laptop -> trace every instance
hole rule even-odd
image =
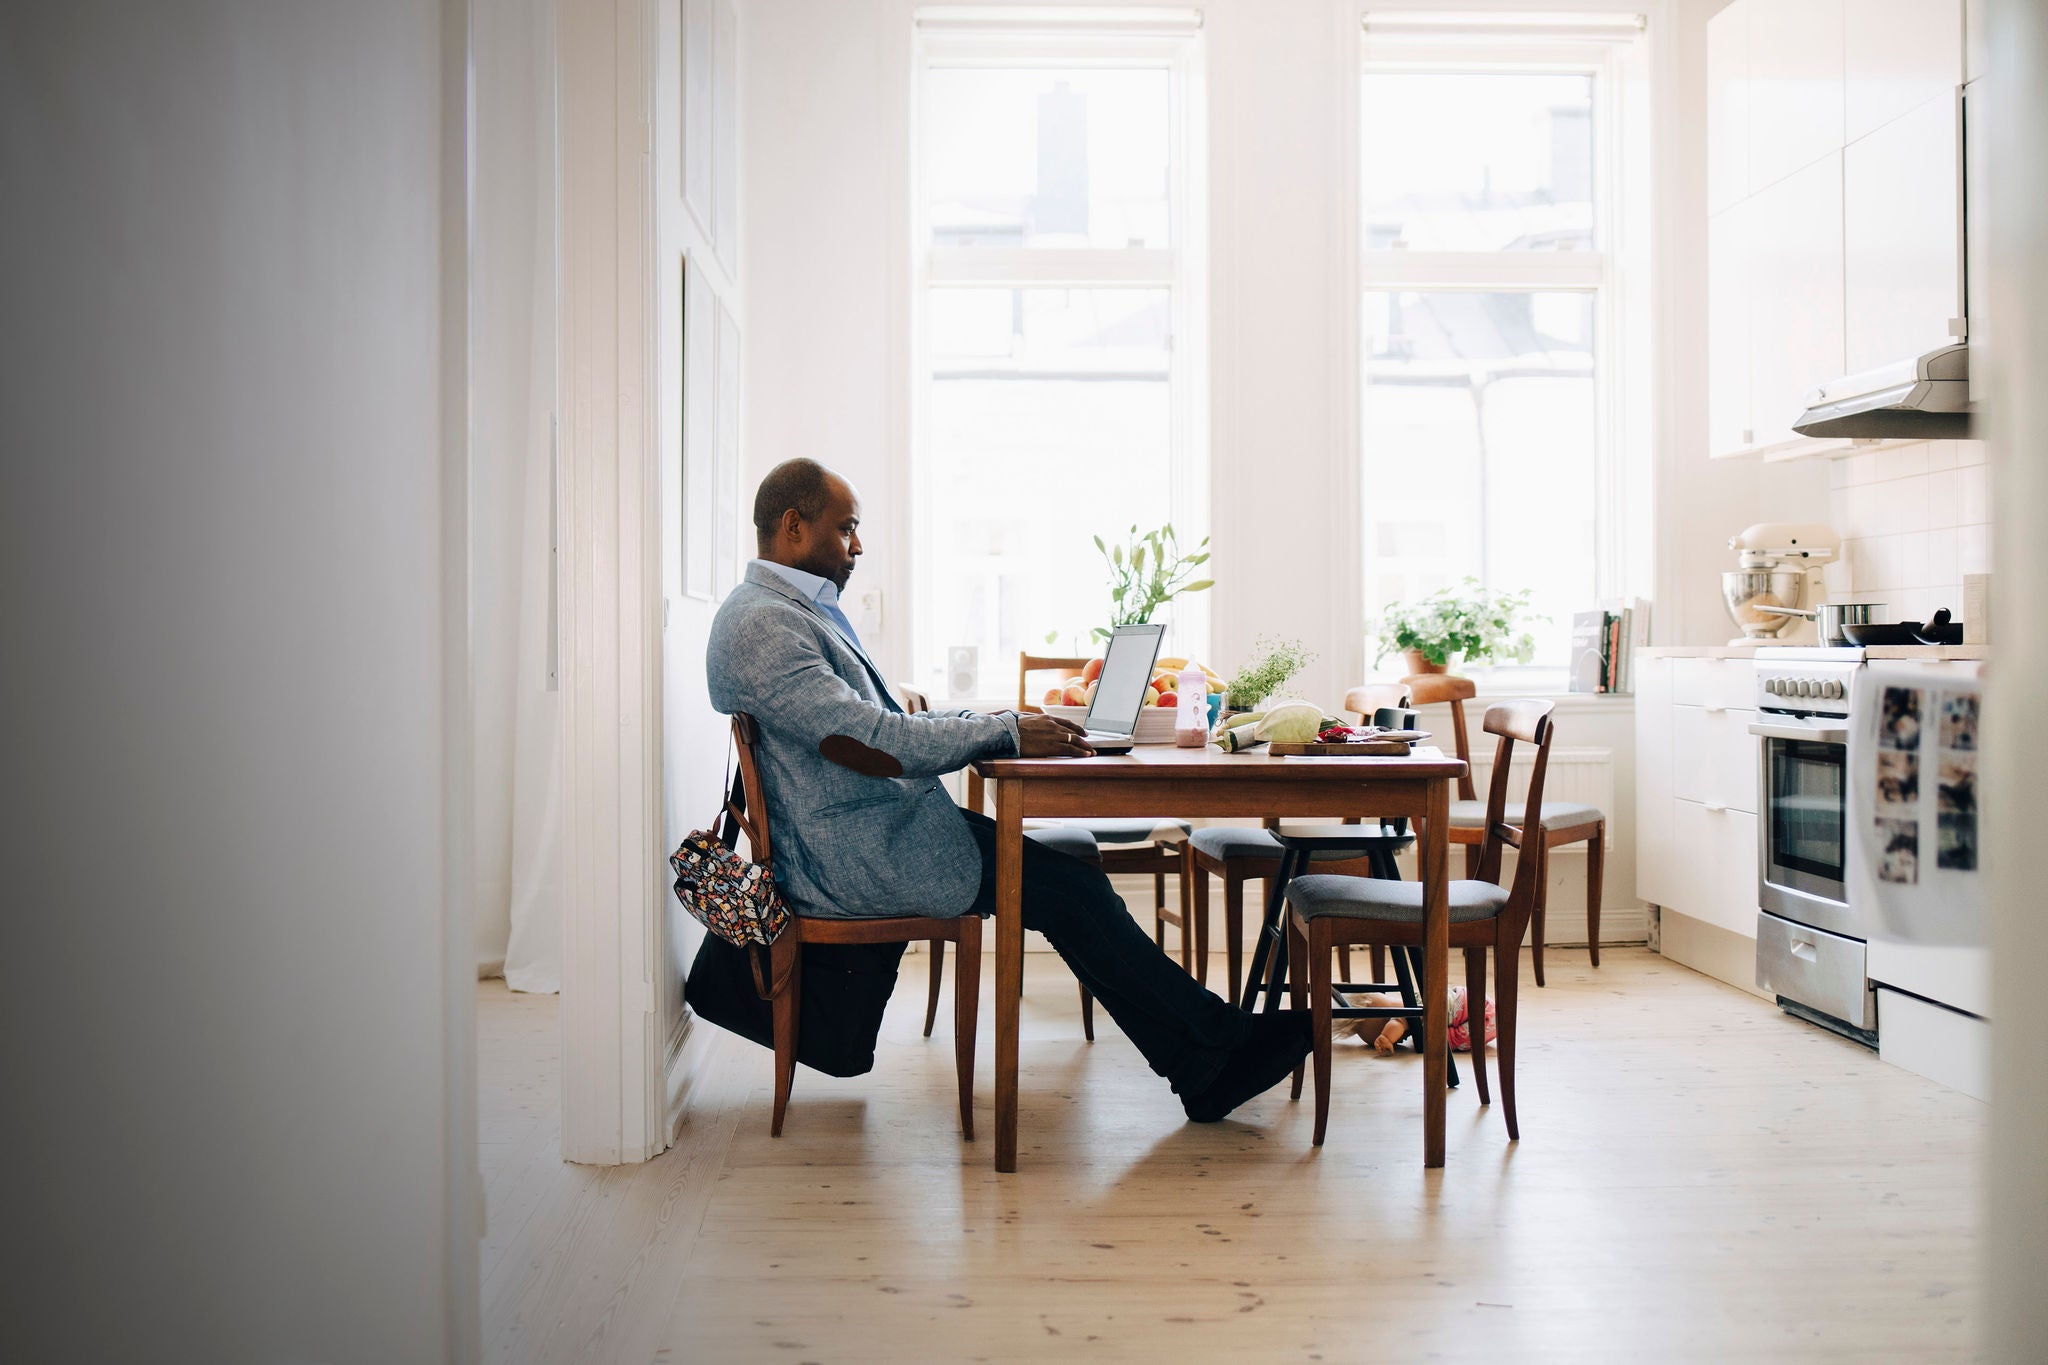
[[[1087,741],[1100,753],[1126,753],[1134,744],[1133,736],[1165,628],[1161,623],[1121,626],[1112,631],[1094,696],[1084,721]]]

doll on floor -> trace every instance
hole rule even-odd
[[[1384,1019],[1365,1018],[1351,1021],[1352,1030],[1359,1038],[1370,1040],[1376,1053],[1389,1057],[1408,1032],[1408,1021],[1400,1018]],[[1453,1051],[1472,1051],[1471,1032],[1467,1016],[1467,993],[1464,987],[1451,987],[1449,994],[1449,1022],[1447,1037]],[[1343,996],[1347,1006],[1399,1008],[1404,1003],[1397,995],[1372,993]],[[1491,1043],[1497,1039],[1495,1002],[1490,998],[1485,1002],[1484,1041]]]

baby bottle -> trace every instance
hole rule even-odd
[[[1189,668],[1180,673],[1178,680],[1175,742],[1178,747],[1200,748],[1208,742],[1207,678],[1200,669]]]

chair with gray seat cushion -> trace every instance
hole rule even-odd
[[[1196,830],[1189,838],[1189,869],[1183,880],[1192,883],[1189,910],[1193,923],[1194,976],[1206,985],[1209,932],[1209,875],[1223,879],[1229,1000],[1239,1004],[1243,996],[1242,966],[1244,885],[1253,878],[1264,881],[1270,902],[1280,870],[1282,847],[1273,833],[1279,822],[1269,819],[1263,828],[1220,826]],[[1400,684],[1370,684],[1352,689],[1345,706],[1368,717],[1381,706],[1406,707],[1409,691]],[[1308,852],[1312,862],[1333,864],[1327,870],[1367,877],[1376,873],[1372,858],[1356,849],[1318,849]],[[1387,975],[1383,950],[1373,947],[1372,976],[1378,981]],[[1347,980],[1351,974],[1347,947],[1341,965]]]
[[[1534,909],[1531,951],[1536,985],[1545,985],[1544,959],[1549,855],[1556,848],[1582,842],[1587,843],[1587,937],[1591,966],[1599,967],[1601,907],[1604,876],[1605,815],[1597,806],[1552,800],[1542,803],[1542,837],[1535,850],[1539,863],[1538,898]],[[1459,779],[1459,789],[1450,811],[1450,843],[1465,846],[1466,876],[1476,875],[1484,835],[1485,803],[1477,800],[1470,771],[1470,754],[1462,702],[1476,696],[1476,686],[1467,678],[1442,674],[1405,678],[1418,707],[1441,702],[1449,705],[1458,757],[1468,762],[1467,774]]]
[[[1542,869],[1540,857],[1519,856],[1512,887],[1499,886],[1503,849],[1529,843],[1530,815],[1540,811],[1552,735],[1549,701],[1500,702],[1487,709],[1483,728],[1498,739],[1490,781],[1477,877],[1449,883],[1450,947],[1465,950],[1473,1070],[1481,1103],[1490,1103],[1485,1062],[1485,970],[1487,949],[1493,949],[1497,1016],[1497,1055],[1504,1115],[1510,1139],[1519,1139],[1514,1083],[1516,1011],[1520,946],[1536,907]],[[1289,983],[1295,1004],[1313,1013],[1316,1108],[1313,1142],[1323,1143],[1328,1117],[1331,1047],[1333,952],[1343,942],[1420,946],[1424,929],[1421,882],[1313,874],[1292,879],[1286,891],[1290,946],[1287,956]],[[1535,755],[1520,826],[1508,824],[1507,792],[1513,748],[1517,742],[1534,745]]]

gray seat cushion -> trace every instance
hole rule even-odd
[[[1059,820],[1058,826],[1088,831],[1099,845],[1140,844],[1152,843],[1155,839],[1185,838],[1191,827],[1186,821],[1135,817]]]
[[[1593,825],[1605,819],[1599,807],[1576,802],[1555,802],[1546,800],[1542,806],[1542,822],[1544,830],[1554,832]],[[1486,801],[1453,800],[1450,806],[1449,824],[1454,828],[1478,829],[1485,827]],[[1517,822],[1524,814],[1524,806],[1511,798],[1505,813],[1510,824]]]
[[[1091,863],[1100,863],[1100,852],[1095,837],[1085,829],[1062,826],[1050,826],[1043,828],[1025,830],[1025,837],[1072,857]]]
[[[1285,895],[1290,906],[1305,918],[1340,917],[1419,924],[1422,920],[1422,884],[1418,881],[1400,881],[1338,875],[1308,875],[1291,881]],[[1449,883],[1449,918],[1454,924],[1496,918],[1510,897],[1507,889],[1486,881],[1454,880]]]
[[[1190,838],[1197,851],[1214,859],[1223,860],[1239,857],[1278,859],[1282,850],[1271,831],[1261,828],[1222,826],[1195,830]],[[1347,849],[1311,850],[1311,861],[1339,861],[1362,857],[1361,853]],[[1373,826],[1360,826],[1360,837],[1369,837]]]

